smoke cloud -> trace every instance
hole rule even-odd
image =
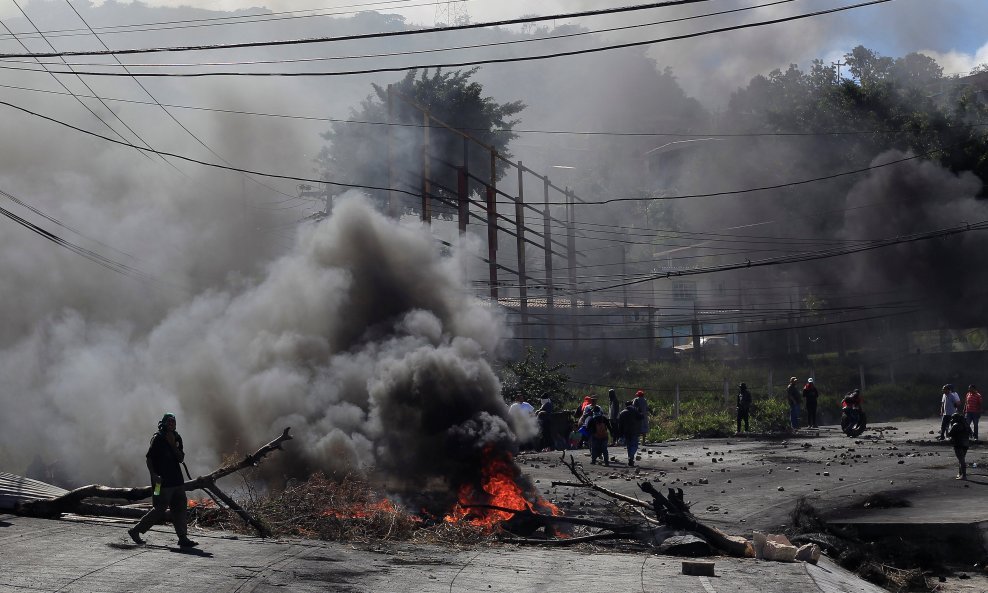
[[[193,471],[203,472],[220,463],[224,453],[254,448],[290,425],[297,440],[275,463],[289,472],[377,470],[409,487],[454,474],[460,464],[473,463],[486,445],[512,451],[516,439],[507,423],[498,380],[488,361],[503,333],[500,317],[462,290],[458,260],[442,256],[427,231],[396,224],[355,198],[342,201],[328,220],[301,229],[293,249],[268,265],[257,281],[207,291],[176,307],[147,333],[136,331],[132,324],[94,322],[69,309],[49,317],[21,341],[0,352],[0,368],[7,386],[2,393],[4,443],[16,452],[56,459],[71,480],[139,484],[145,474],[143,455],[158,418],[166,410],[177,414]]]

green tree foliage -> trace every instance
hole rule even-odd
[[[851,133],[822,137],[814,155],[821,170],[836,171],[859,167],[882,152],[892,149],[922,153],[940,150],[930,157],[954,172],[969,170],[988,182],[988,131],[977,124],[988,121],[988,106],[977,99],[977,89],[958,77],[944,77],[942,68],[930,57],[915,52],[896,59],[882,55],[859,45],[843,57],[847,68],[839,79],[833,68],[816,59],[806,73],[793,64],[786,71],[776,70],[765,76],[758,76],[731,97],[727,113],[728,119],[744,131],[789,133],[838,131]]]
[[[387,88],[374,84],[372,93],[356,108],[351,110],[351,119],[362,121],[400,124],[396,125],[359,125],[337,122],[321,136],[328,142],[316,159],[327,180],[387,188],[389,179],[388,156],[391,142],[396,188],[417,193],[421,190],[424,139],[423,114],[413,103],[426,109],[435,117],[457,129],[465,131],[507,158],[512,157],[506,146],[516,135],[510,131],[518,121],[512,118],[526,107],[519,101],[500,103],[483,94],[483,86],[471,80],[477,69],[449,72],[424,70],[420,72],[413,70],[391,86],[393,93],[390,117]],[[432,208],[435,215],[449,216],[456,211],[457,167],[463,165],[464,145],[462,137],[434,125],[429,131],[430,176],[433,196]],[[469,171],[480,178],[490,180],[490,153],[475,143],[469,147]],[[421,203],[413,196],[401,195],[395,207],[398,212],[418,213]],[[506,172],[505,163],[498,161],[494,175],[499,179]],[[371,195],[383,205],[387,201],[386,192],[377,192]]]
[[[550,364],[548,358],[548,349],[543,349],[539,354],[533,347],[528,347],[522,360],[505,362],[502,380],[502,395],[507,402],[513,400],[515,395],[519,393],[529,402],[535,402],[544,397],[548,397],[558,403],[569,398],[567,387],[569,375],[562,370],[576,366],[569,364]]]

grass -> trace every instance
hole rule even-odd
[[[840,401],[846,393],[859,385],[860,378],[858,366],[823,357],[784,369],[775,368],[769,389],[770,368],[762,364],[745,364],[740,361],[701,361],[691,360],[652,363],[632,362],[593,379],[593,383],[614,385],[618,389],[620,402],[630,398],[639,385],[646,390],[650,408],[650,441],[703,436],[709,437],[732,435],[735,431],[735,400],[738,382],[746,382],[753,395],[754,402],[750,420],[752,432],[783,432],[788,425],[789,410],[784,395],[789,376],[798,376],[800,388],[812,373],[820,393],[818,404],[818,424],[837,424],[841,415]],[[910,418],[935,417],[939,404],[940,386],[927,381],[868,384],[863,394],[865,411],[871,424]],[[607,403],[607,387],[596,387],[589,392],[597,394],[600,402]],[[563,404],[563,408],[573,408],[586,392],[580,392]],[[678,385],[680,395],[679,416],[675,414],[675,393]],[[726,400],[724,394],[725,382],[729,385]],[[800,414],[805,423],[805,409]]]

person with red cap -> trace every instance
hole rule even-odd
[[[644,391],[640,389],[636,392],[635,397],[632,401],[635,408],[641,417],[641,428],[640,432],[643,445],[646,440],[648,433],[648,406]]]

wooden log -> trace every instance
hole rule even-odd
[[[143,500],[152,496],[152,486],[135,488],[117,487],[109,487],[95,484],[78,488],[56,498],[25,502],[18,505],[14,512],[21,515],[45,518],[55,518],[67,513],[79,512],[81,502],[87,498],[121,499],[129,501]],[[183,486],[186,491],[215,487],[216,480],[241,470],[255,466],[262,461],[265,456],[275,450],[280,450],[283,442],[293,439],[289,427],[279,436],[237,462],[220,468],[204,476],[185,482]]]

